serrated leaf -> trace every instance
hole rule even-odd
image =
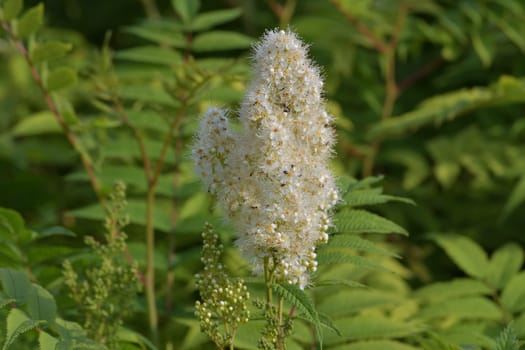
[[[346,210],[344,209],[335,215],[336,231],[340,233],[354,234],[371,233],[387,234],[396,233],[404,235],[408,235],[407,231],[398,225],[387,219],[363,210]]]
[[[331,294],[327,297],[323,297],[323,295],[318,295],[318,310],[332,316],[334,318],[339,318],[353,314],[365,309],[370,308],[389,305],[394,306],[403,299],[399,296],[390,292],[386,292],[369,289],[345,289],[338,292]]]
[[[63,57],[67,52],[71,50],[73,44],[57,41],[49,41],[44,43],[38,44],[31,52],[31,57],[34,64],[37,64],[51,60]]]
[[[524,261],[524,253],[522,248],[518,245],[514,243],[508,243],[494,252],[489,263],[485,279],[490,285],[498,289],[502,288],[509,282],[512,277],[520,271]]]
[[[7,268],[0,268],[0,281],[2,285],[4,291],[7,296],[11,298],[16,300],[16,302],[22,304],[26,299],[26,294],[30,291],[31,287],[31,283],[28,278],[24,272],[11,269]]]
[[[338,248],[336,247],[351,248],[360,251],[366,252],[395,257],[399,257],[396,253],[388,250],[369,240],[364,239],[357,236],[349,235],[339,234],[331,237],[326,247],[330,248],[331,247]]]
[[[461,297],[481,295],[490,295],[493,291],[482,282],[474,279],[464,278],[459,278],[450,281],[433,283],[424,286],[414,292],[414,297],[426,300],[434,300],[451,299]]]
[[[121,50],[115,53],[115,58],[123,60],[145,63],[150,63],[155,64],[166,65],[170,66],[181,62],[181,55],[177,52],[171,49],[154,46],[140,46],[142,47],[137,47]]]
[[[322,248],[318,250],[317,260],[320,265],[327,264],[343,264],[343,263],[355,265],[366,269],[382,271],[387,272],[391,272],[387,268],[368,259],[361,256],[356,255],[352,252],[339,249]]]
[[[105,350],[106,348],[98,344],[91,339],[87,338],[85,330],[81,326],[76,323],[63,320],[57,317],[55,325],[60,337],[59,343],[57,345],[55,350],[69,350],[73,349],[86,350]]]
[[[2,7],[3,20],[6,21],[10,21],[15,18],[16,18],[23,8],[23,0],[5,0]]]
[[[323,345],[323,339],[321,329],[321,325],[318,313],[313,302],[309,296],[302,290],[294,285],[288,284],[273,284],[272,287],[276,293],[283,297],[286,300],[297,308],[302,314],[315,328],[316,333],[320,344],[321,350]]]
[[[409,323],[402,322],[379,316],[360,315],[353,317],[345,318],[337,320],[333,323],[341,330],[342,337],[329,333],[325,335],[326,344],[330,346],[355,340],[375,340],[392,338],[403,337],[415,334],[421,331],[422,327],[413,322]]]
[[[519,350],[520,346],[517,338],[512,326],[509,325],[502,330],[498,336],[496,340],[496,345],[495,350]]]
[[[17,301],[13,298],[10,298],[5,295],[1,292],[0,293],[0,309],[8,305],[15,303]]]
[[[519,206],[525,202],[525,176],[522,176],[518,181],[511,193],[505,204],[502,214],[503,219],[507,217]]]
[[[525,310],[525,272],[521,272],[520,274],[514,276],[510,281],[504,288],[501,297],[501,301],[506,310],[513,312],[520,312]]]
[[[28,318],[26,314],[19,309],[15,308],[12,308],[9,313],[7,317],[7,331],[5,341],[2,350],[8,350],[11,346],[20,335],[39,326],[39,323],[35,321]]]
[[[180,17],[184,23],[188,23],[198,13],[200,6],[200,0],[172,0],[171,2],[172,6],[175,11]]]
[[[408,132],[412,133],[415,130],[426,125],[438,125],[453,120],[458,117],[465,115],[475,110],[503,104],[520,103],[525,101],[525,94],[516,92],[525,89],[525,81],[511,76],[502,76],[497,82],[487,87],[479,87],[459,90],[431,97],[421,103],[416,109],[401,115],[390,118],[377,124],[371,128],[367,136],[371,139],[382,138],[389,136],[401,135]],[[512,82],[513,89],[509,91],[506,87],[510,84],[508,83]]]
[[[319,315],[320,321],[322,326],[331,330],[337,334],[341,336],[342,336],[342,334],[338,328],[337,328],[333,322],[332,318],[327,315],[323,313],[319,313]]]
[[[245,49],[250,47],[254,41],[252,38],[238,32],[224,31],[220,31],[210,31],[198,35],[192,43],[192,50],[196,52],[206,52],[239,49]]]
[[[224,9],[206,12],[196,16],[189,26],[192,31],[202,31],[207,30],[213,27],[224,23],[229,22],[237,18],[241,15],[241,8],[232,8],[230,9]]]
[[[442,300],[434,304],[431,304],[421,310],[418,315],[423,319],[431,319],[451,317],[455,317],[461,319],[477,319],[498,320],[502,319],[503,315],[502,311],[491,301],[482,297],[468,297],[466,298]]]
[[[23,119],[14,126],[13,131],[13,135],[20,136],[30,136],[46,134],[53,133],[61,133],[62,129],[60,125],[57,121],[55,116],[49,111],[39,112],[40,113],[33,114]]]
[[[43,23],[44,17],[44,7],[43,2],[26,11],[24,14],[18,21],[16,29],[18,36],[22,38],[28,37],[38,30]]]
[[[400,197],[382,194],[382,189],[378,188],[371,188],[362,190],[352,191],[348,193],[344,196],[344,206],[349,207],[356,207],[373,205],[386,203],[388,202],[395,201],[415,205],[415,202],[407,198]]]
[[[75,84],[77,81],[77,75],[76,71],[71,68],[67,67],[59,67],[49,73],[46,82],[46,86],[49,91],[53,91],[64,88],[71,85]]]
[[[56,317],[56,313],[57,309],[55,301],[52,295],[46,290],[42,287],[34,283],[26,297],[27,309],[29,315],[32,319],[36,321],[41,320],[47,321],[49,324],[53,324]]]
[[[329,280],[325,280],[315,281],[314,283],[315,287],[336,286],[343,286],[351,288],[364,288],[367,286],[359,282],[350,280],[343,280],[331,279]]]
[[[475,242],[469,238],[464,236],[453,234],[434,234],[429,237],[444,249],[447,254],[456,264],[460,268],[468,275],[479,279],[483,278],[488,267],[488,258],[486,252]]]
[[[390,340],[371,340],[367,341],[361,341],[334,347],[330,347],[330,350],[418,350],[418,348],[412,346],[398,341]]]
[[[44,331],[40,331],[39,334],[39,350],[56,350],[56,347],[58,343],[58,339],[55,338],[49,334]]]

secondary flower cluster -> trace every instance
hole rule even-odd
[[[294,33],[282,31],[269,31],[255,48],[254,79],[242,103],[240,114],[241,132],[231,130],[226,110],[210,108],[204,115],[193,151],[196,170],[238,231],[238,245],[243,254],[252,264],[256,273],[262,273],[264,260],[269,261],[277,279],[304,287],[308,282],[309,273],[316,270],[315,244],[328,241],[327,230],[331,224],[330,211],[339,199],[333,175],[327,166],[334,142],[331,116],[326,112],[322,97],[323,83],[318,70],[307,57],[307,49]]]
[[[196,275],[196,284],[201,296],[202,301],[197,301],[195,307],[196,309],[195,314],[200,320],[201,329],[214,341],[218,348],[223,348],[233,343],[234,335],[240,324],[248,322],[250,315],[248,309],[249,294],[246,287],[241,279],[232,280],[226,273],[223,266],[219,262],[222,251],[222,245],[218,245],[218,236],[208,224],[202,234],[203,240],[203,247],[201,256],[201,260],[204,265],[204,271]],[[225,325],[224,329],[219,326],[221,322]]]

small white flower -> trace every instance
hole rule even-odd
[[[328,239],[327,231],[331,223],[329,212],[338,201],[338,194],[333,176],[328,166],[329,159],[333,152],[334,136],[331,126],[332,118],[327,112],[321,95],[323,83],[318,70],[308,58],[306,46],[290,31],[268,31],[255,48],[254,61],[254,79],[245,96],[240,109],[241,132],[236,133],[230,130],[226,111],[214,108],[207,111],[201,121],[200,130],[192,152],[197,172],[237,229],[239,237],[237,243],[244,256],[251,262],[256,273],[262,272],[264,258],[270,258],[275,267],[278,278],[305,287],[308,282],[308,275],[316,269],[315,243],[326,243]]]

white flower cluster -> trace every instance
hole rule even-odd
[[[250,260],[256,273],[261,273],[265,258],[269,261],[277,279],[304,287],[308,282],[309,273],[317,269],[315,245],[328,240],[327,230],[331,224],[330,211],[339,199],[333,175],[327,166],[334,142],[334,134],[331,125],[332,119],[325,109],[322,97],[323,83],[318,70],[308,58],[306,46],[290,31],[269,31],[255,48],[254,79],[245,97],[240,110],[241,132],[235,132],[230,128],[226,110],[212,108],[205,113],[193,151],[196,169],[211,193],[217,197],[228,218],[232,221],[239,233],[238,245],[244,256]]]

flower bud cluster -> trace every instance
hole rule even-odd
[[[233,342],[233,337],[237,328],[240,324],[248,322],[249,318],[249,311],[247,306],[249,301],[249,294],[246,287],[241,279],[232,280],[224,270],[223,266],[219,261],[223,246],[218,244],[218,236],[212,229],[210,225],[207,225],[202,235],[203,239],[203,247],[201,257],[204,267],[204,271],[196,275],[196,285],[199,290],[202,301],[197,301],[195,314],[199,318],[202,331],[206,333],[214,342],[219,348],[223,348]],[[225,325],[224,329],[219,327],[221,321]]]
[[[242,103],[240,110],[241,132],[231,130],[226,111],[214,107],[204,114],[193,152],[196,170],[236,228],[239,234],[238,245],[245,257],[249,259],[256,273],[262,273],[264,259],[271,259],[276,279],[304,287],[308,282],[309,273],[315,271],[317,266],[315,248],[316,244],[326,242],[328,238],[327,230],[331,224],[330,211],[339,199],[333,175],[328,166],[334,142],[334,133],[331,126],[332,118],[326,111],[322,97],[323,83],[318,70],[308,58],[306,46],[290,31],[269,31],[255,48],[254,79]]]

